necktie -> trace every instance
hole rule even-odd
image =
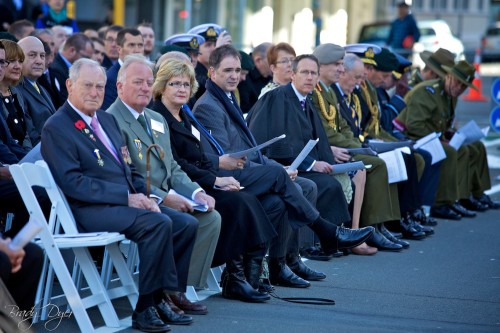
[[[141,113],[137,119],[138,121],[141,125],[147,134],[151,137],[148,126],[147,125],[146,121],[145,116]]]
[[[116,153],[114,149],[110,146],[103,133],[100,125],[97,119],[98,118],[94,116],[91,120],[91,124],[92,129],[97,136],[103,144],[121,165],[121,162]]]
[[[351,103],[351,95],[346,95],[345,97],[346,103],[348,107],[351,111],[351,116],[353,120],[356,127],[358,127],[358,119],[357,115],[356,110],[353,103]]]
[[[306,99],[302,99],[300,102],[303,112],[304,111],[306,110]]]
[[[40,90],[36,82],[35,81],[33,85],[34,87],[40,95]]]

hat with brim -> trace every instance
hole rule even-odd
[[[461,82],[469,87],[479,91],[479,88],[472,83],[475,77],[475,68],[466,61],[463,60],[458,62],[455,66],[451,67],[447,66],[443,66],[443,69]]]
[[[375,68],[376,70],[384,72],[391,72],[397,69],[399,65],[399,63],[395,55],[390,50],[386,48],[382,48],[381,52],[377,54],[374,55],[374,59],[376,63]]]
[[[442,78],[446,76],[446,72],[443,70],[442,66],[452,67],[455,65],[454,56],[450,51],[442,48],[440,48],[433,53],[429,51],[424,51],[420,53],[420,57],[425,64],[437,74]]]
[[[356,44],[349,44],[344,47],[346,53],[353,53],[357,55],[361,59],[363,63],[372,65],[376,66],[377,64],[374,58],[375,54],[381,53],[381,47],[373,44],[363,43],[358,43]]]
[[[205,39],[201,35],[193,34],[178,34],[170,37],[164,41],[164,45],[176,45],[185,48],[187,51],[199,54],[199,46],[205,42]]]
[[[245,52],[240,50],[239,52],[241,56],[241,66],[242,70],[244,70],[251,71],[255,66],[253,61],[250,55]]]
[[[187,32],[187,34],[194,34],[201,35],[205,40],[206,41],[216,41],[218,38],[222,30],[222,26],[212,23],[205,23],[207,24],[202,24],[195,27],[194,27]]]
[[[409,60],[397,53],[393,52],[394,56],[395,55],[398,62],[398,67],[392,71],[393,76],[398,80],[407,72],[410,70],[412,64]]]

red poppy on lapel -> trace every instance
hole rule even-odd
[[[75,127],[80,130],[83,130],[86,126],[85,122],[81,120],[79,120],[75,122]]]

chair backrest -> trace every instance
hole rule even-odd
[[[30,163],[24,163],[20,165],[11,165],[10,170],[28,211],[34,217],[41,221],[47,222],[39,205],[32,187],[37,186],[44,188],[51,202],[51,211],[48,226],[52,234],[59,233],[59,223],[67,234],[77,234],[78,232],[75,220],[65,196],[56,184],[54,179],[46,162],[41,160],[34,164]]]

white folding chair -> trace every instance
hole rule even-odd
[[[127,319],[120,321],[110,300],[120,297],[127,297],[132,307],[136,304],[138,297],[138,291],[118,245],[125,237],[118,233],[102,233],[84,234],[78,232],[75,221],[64,195],[57,186],[51,174],[47,164],[43,161],[37,161],[36,164],[26,163],[19,165],[10,165],[10,171],[31,217],[43,222],[44,228],[39,234],[41,240],[40,245],[44,248],[46,256],[46,262],[44,266],[44,273],[39,284],[51,283],[49,266],[51,267],[58,279],[67,301],[82,332],[93,332],[94,328],[86,309],[97,306],[107,327],[116,328],[114,331],[123,329]],[[121,286],[107,290],[104,286],[88,249],[94,246],[105,246],[121,282]],[[76,287],[71,275],[60,251],[64,249],[72,249],[81,271],[89,287],[90,295],[83,298]],[[49,221],[46,220],[31,186],[40,186],[46,190],[52,205]],[[59,234],[61,227],[65,234]]]

